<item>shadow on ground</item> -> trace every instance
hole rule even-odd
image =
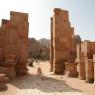
[[[58,80],[53,78],[47,77],[43,75],[33,75],[29,74],[29,75],[23,77],[19,77],[17,78],[13,81],[10,83],[20,89],[37,89],[41,91],[49,93],[52,92],[83,92],[77,89],[75,89],[66,84],[66,82],[61,80]]]

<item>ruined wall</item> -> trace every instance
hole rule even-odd
[[[13,12],[14,11],[10,12],[10,20],[7,20],[3,19],[1,24],[0,33],[1,34],[0,41],[1,42],[0,45],[0,57],[1,61],[0,59],[2,65],[5,65],[3,64],[5,61],[6,65],[7,66],[10,62],[12,63],[16,64],[15,65],[14,69],[17,75],[22,75],[26,73],[27,69],[27,56],[28,40],[28,30],[29,26],[28,19],[28,15],[27,13]],[[10,60],[12,61],[9,62],[9,60]],[[3,45],[2,43],[3,41]]]
[[[70,58],[72,58],[74,53],[75,51],[76,53],[76,46],[74,36],[74,27],[73,29],[70,25],[68,11],[59,9],[57,8],[54,9],[53,22],[53,27],[52,25],[53,29],[53,37],[54,53],[54,70],[55,74],[63,74],[64,72],[65,67],[64,65],[64,61],[66,61]],[[71,56],[72,54],[72,57]]]
[[[26,66],[27,64],[27,59],[28,53],[27,55],[28,51],[27,53],[28,45],[28,29],[29,25],[28,20],[28,14],[24,13],[12,12],[10,14],[10,20],[11,20],[13,25],[16,27],[19,37],[20,41],[19,42],[18,57],[19,56],[18,60],[18,64],[16,66],[16,72],[19,74],[24,74],[27,70]]]
[[[95,52],[95,42],[91,42],[86,40],[87,41],[83,41],[81,44],[77,45],[77,57],[79,68],[79,75],[80,79],[84,79],[87,81],[85,82],[93,83],[94,79],[94,66],[93,59],[93,55]]]

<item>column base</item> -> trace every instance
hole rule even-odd
[[[94,79],[89,79],[84,82],[90,83],[92,83],[90,84],[94,83]]]

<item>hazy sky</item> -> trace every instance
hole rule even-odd
[[[48,38],[50,38],[50,18],[53,14],[53,9],[56,8],[61,8],[69,11],[71,25],[74,26],[75,30],[75,34],[79,34],[83,40],[86,39],[91,40],[95,40],[95,0],[0,0],[0,21],[3,17],[3,19],[9,19],[10,17],[9,12],[12,11],[26,12],[29,13],[29,24],[30,22],[29,31],[29,37],[34,37],[38,39],[43,37]]]

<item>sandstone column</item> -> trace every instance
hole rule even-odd
[[[29,26],[28,19],[28,15],[27,13],[23,13],[11,11],[10,14],[10,20],[3,19],[2,22],[0,30],[1,34],[0,32],[0,56],[1,62],[0,66],[1,65],[7,68],[6,70],[6,74],[10,76],[10,77],[14,77],[16,72],[17,75],[25,75],[27,72],[27,55],[28,51],[27,53],[28,45],[28,30]]]
[[[86,75],[85,74],[85,61],[83,53],[81,53],[81,44],[77,44],[77,58],[79,69],[78,67],[79,71],[79,78],[83,80],[85,80]]]
[[[95,54],[93,54],[93,59],[94,71],[94,86],[95,84]]]
[[[95,82],[94,81],[94,72],[93,59],[89,59],[87,58],[85,59],[86,69],[86,82],[91,83]]]
[[[14,26],[19,37],[19,39],[18,48],[17,55],[18,59],[17,57],[16,71],[17,75],[25,75],[27,71],[27,59],[28,55],[27,57],[28,53],[27,55],[28,51],[27,53],[28,47],[28,30],[29,26],[28,19],[28,14],[27,13],[13,12],[13,11],[9,14],[11,15],[10,18],[12,22],[12,23]]]
[[[62,17],[61,12],[61,10],[59,9],[54,9],[54,13],[53,22],[53,29],[54,27],[53,31],[54,35],[53,33],[54,37],[54,73],[57,74],[64,74],[64,68],[65,68],[64,64],[64,60],[62,54],[63,50],[62,52],[62,45],[61,47],[62,43],[61,41],[60,43],[61,35],[60,35],[62,31],[62,26],[61,22],[62,20],[61,15]]]
[[[66,63],[68,59],[70,59],[75,60],[76,50],[76,45],[74,35],[74,29],[75,28],[71,27],[69,20],[69,15],[67,10],[62,10],[58,8],[56,8],[54,9],[53,22],[53,38],[54,54],[54,63],[53,61],[54,65],[54,73],[57,74],[64,74],[65,70],[65,61]]]
[[[51,16],[51,35],[50,48],[50,72],[54,71],[53,70],[53,18]]]

